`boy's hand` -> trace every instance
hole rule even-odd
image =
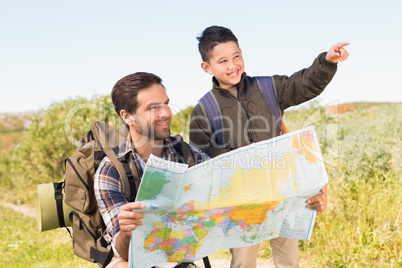
[[[118,217],[120,228],[120,230],[125,236],[130,237],[133,230],[134,230],[138,227],[136,226],[143,226],[143,221],[142,223],[141,219],[144,218],[144,214],[142,213],[132,211],[132,210],[137,209],[142,209],[145,207],[144,204],[136,202],[131,202],[121,206],[119,212]]]
[[[332,46],[327,53],[325,58],[326,58],[327,61],[334,63],[338,63],[339,61],[343,61],[347,59],[349,55],[349,53],[343,47],[349,45],[348,41],[343,43],[340,43]]]
[[[307,200],[308,206],[306,207],[317,211],[317,215],[319,215],[321,214],[326,210],[327,206],[327,196],[326,191],[327,191],[326,187],[323,187],[320,192],[322,192],[320,194],[313,197]]]

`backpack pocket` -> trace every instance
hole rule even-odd
[[[74,254],[82,258],[92,262],[104,262],[97,256],[102,256],[108,253],[107,245],[102,236],[102,231],[103,221],[100,214],[97,209],[94,213],[88,214],[84,214],[76,211],[72,211],[69,216],[72,224],[73,234],[73,248]],[[94,252],[98,252],[95,255]]]
[[[70,206],[76,210],[85,213],[89,213],[96,209],[97,209],[97,205],[93,187],[94,182],[93,180],[94,174],[94,169],[89,169],[87,163],[86,157],[79,155],[66,158],[65,163],[66,170],[65,191],[65,202]]]

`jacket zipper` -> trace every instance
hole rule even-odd
[[[228,94],[237,101],[239,108],[240,106],[241,113],[245,118],[248,123],[248,119],[249,119],[243,108],[241,104],[241,102],[238,98],[234,97],[231,93],[224,89],[227,93]],[[246,133],[247,137],[247,138],[250,143],[253,143],[253,139],[250,135],[250,134],[247,129]],[[249,127],[252,127],[252,125],[250,121],[249,123]]]

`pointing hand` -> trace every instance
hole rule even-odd
[[[350,44],[347,42],[343,42],[345,43],[340,43],[332,46],[329,50],[326,55],[326,60],[333,63],[337,63],[337,62],[346,60],[348,58],[349,54],[345,49],[344,46],[346,46]]]

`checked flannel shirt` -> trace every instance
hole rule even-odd
[[[111,244],[113,248],[120,231],[118,220],[118,215],[120,207],[128,202],[123,193],[122,188],[121,180],[117,170],[114,166],[109,158],[105,157],[100,164],[95,175],[94,188],[96,199],[106,227],[105,233],[103,235],[108,244]],[[117,158],[122,157],[129,153],[132,153],[138,172],[138,174],[141,178],[145,167],[144,161],[140,158],[132,144],[130,133],[121,147]],[[174,155],[178,155],[168,138],[165,141],[165,149],[163,158],[172,162]],[[195,164],[197,164],[209,159],[210,157],[195,147],[188,145],[194,156]],[[120,258],[115,249],[114,248],[115,255]]]

